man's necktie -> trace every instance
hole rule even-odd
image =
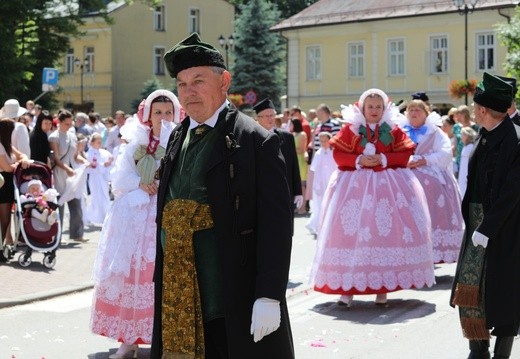
[[[202,124],[198,126],[194,128],[193,127],[193,132],[195,136],[199,136],[202,135],[210,129],[211,129],[211,127],[205,124]]]

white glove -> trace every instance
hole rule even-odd
[[[477,231],[474,231],[472,235],[472,241],[474,246],[476,247],[479,245],[480,245],[484,248],[486,248],[488,243],[489,238],[486,236],[482,234]]]
[[[303,195],[298,195],[294,197],[294,203],[296,206],[296,208],[300,208],[303,204],[304,198],[303,200]]]
[[[264,337],[275,331],[279,328],[281,320],[280,305],[279,301],[267,298],[260,298],[255,301],[253,306],[251,323],[250,334],[254,336],[254,342],[258,342]]]

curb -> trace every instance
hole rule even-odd
[[[38,292],[33,294],[25,295],[10,299],[0,299],[0,309],[5,308],[11,307],[19,305],[26,304],[37,301],[49,299],[56,297],[90,289],[93,288],[94,284],[93,281],[89,281],[75,285],[67,286],[52,290],[42,292]]]
[[[26,304],[33,302],[49,299],[77,292],[88,290],[94,287],[93,280],[75,285],[64,287],[58,289],[21,296],[10,299],[0,299],[0,309]],[[297,298],[303,294],[307,295],[309,291],[312,291],[312,285],[301,285],[297,287],[286,291],[286,300]]]

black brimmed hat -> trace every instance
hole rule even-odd
[[[253,109],[256,113],[257,114],[264,110],[269,108],[275,110],[275,107],[273,103],[269,98],[265,98],[265,99],[259,102],[253,106]]]
[[[484,71],[483,80],[478,83],[473,99],[474,102],[482,106],[502,113],[506,113],[512,102],[513,98],[513,88],[509,83],[496,76],[494,76]]]
[[[227,69],[222,54],[210,44],[203,43],[197,33],[193,33],[187,38],[183,40],[171,48],[164,56],[165,65],[171,77],[176,78],[178,73],[183,70],[193,67],[206,66],[213,66]]]

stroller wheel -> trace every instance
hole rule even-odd
[[[25,267],[29,267],[27,266],[31,265],[32,261],[31,257],[26,255],[25,253],[21,253],[18,258],[18,262],[20,266]]]
[[[53,255],[48,254],[44,256],[43,260],[43,264],[46,268],[51,269],[55,266],[56,262],[56,257]]]

